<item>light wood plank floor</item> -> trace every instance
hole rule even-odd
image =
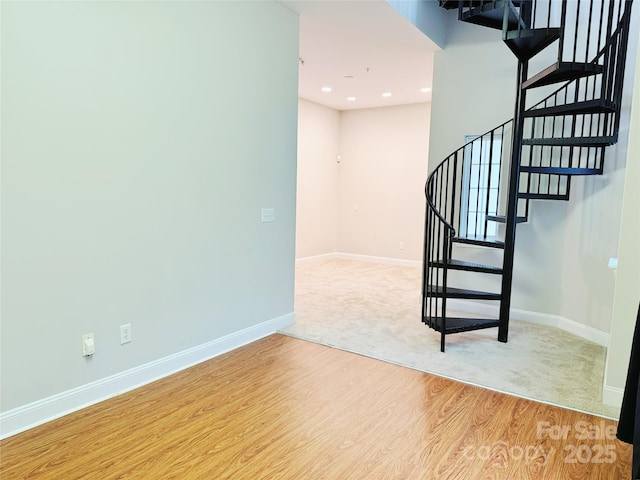
[[[421,479],[547,479],[629,479],[631,447],[611,438],[615,422],[467,385],[376,360],[281,335],[274,335],[149,385],[0,442],[0,475],[3,480],[34,478],[59,479],[112,479],[119,478],[162,479]]]

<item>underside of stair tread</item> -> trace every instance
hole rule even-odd
[[[487,215],[486,218],[487,220],[492,221],[499,223],[506,223],[506,216],[504,215]],[[516,223],[526,223],[529,219],[525,216],[518,216],[516,219]]]
[[[544,29],[532,29],[508,31],[504,40],[506,44],[509,48],[522,62],[530,59],[555,41],[560,38],[561,28],[546,28]]]
[[[447,263],[447,268],[455,270],[469,271],[481,273],[501,274],[503,270],[499,267],[470,262],[463,261],[454,259],[450,259]],[[429,266],[433,267],[442,268],[444,267],[444,261],[441,260],[437,262],[430,262]]]
[[[523,173],[554,174],[565,175],[598,175],[602,174],[602,169],[594,168],[580,168],[558,167],[532,166],[520,166],[520,172]]]
[[[504,249],[504,242],[502,241],[487,239],[489,238],[468,236],[466,237],[455,237],[451,239],[455,243],[471,244],[476,245],[489,247],[493,248]]]
[[[505,1],[509,10],[508,21],[508,30],[515,30],[519,28],[526,29],[527,27],[520,18],[519,13],[512,1],[506,0],[496,0],[494,1],[488,1],[468,10],[463,13],[461,20],[466,22],[501,30],[503,27],[503,22]]]
[[[440,7],[450,10],[454,9],[458,9],[459,5],[459,0],[440,0]],[[473,7],[481,5],[488,0],[465,0],[464,5]]]
[[[585,147],[599,147],[610,146],[617,142],[617,136],[599,136],[589,137],[585,136],[583,137],[566,137],[544,138],[526,138],[522,139],[522,145],[529,145],[554,146]]]
[[[552,106],[530,109],[524,112],[524,117],[562,116],[561,115],[587,114],[608,113],[612,113],[616,111],[616,108],[614,103],[605,99],[595,99],[597,100],[592,100]]]
[[[478,318],[447,317],[445,324],[445,333],[447,334],[464,332],[497,327],[500,325],[500,321],[496,319]],[[443,321],[442,317],[435,317],[431,319],[430,327],[439,332],[442,332]]]
[[[451,287],[447,287],[446,292],[446,297],[449,298],[470,299],[485,300],[500,300],[501,297],[499,293],[495,293],[476,290],[464,289]],[[444,294],[442,286],[433,286],[429,285],[425,292],[428,297],[436,297],[441,298]]]
[[[521,85],[523,89],[533,88],[571,80],[601,73],[604,71],[604,67],[601,65],[590,63],[566,62],[557,62],[530,78]]]
[[[479,6],[483,4],[492,2],[494,0],[439,0],[439,6],[449,10],[459,8],[460,1],[464,1],[463,5],[466,7],[472,7]],[[523,0],[512,0],[512,3],[516,6],[520,6]]]
[[[543,193],[523,192],[518,193],[518,197],[522,199],[539,200],[547,200],[568,201],[569,199],[569,194],[547,194]]]

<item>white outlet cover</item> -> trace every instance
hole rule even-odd
[[[131,324],[120,325],[120,334],[121,338],[120,341],[121,345],[123,344],[130,343],[132,340]]]

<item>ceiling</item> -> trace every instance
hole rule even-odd
[[[431,101],[431,92],[421,92],[421,88],[432,87],[433,53],[440,49],[428,38],[384,0],[335,1],[281,0],[282,4],[300,15],[299,72],[299,97],[339,110],[346,110],[425,102]],[[323,92],[321,87],[331,87],[331,92]],[[384,98],[382,93],[392,93]],[[347,97],[356,97],[351,102]]]

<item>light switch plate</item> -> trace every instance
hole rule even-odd
[[[82,348],[83,356],[92,356],[95,352],[95,341],[94,334],[90,333],[82,336]]]
[[[275,220],[275,209],[273,208],[263,208],[261,211],[261,220],[263,223],[267,223],[274,222]]]

